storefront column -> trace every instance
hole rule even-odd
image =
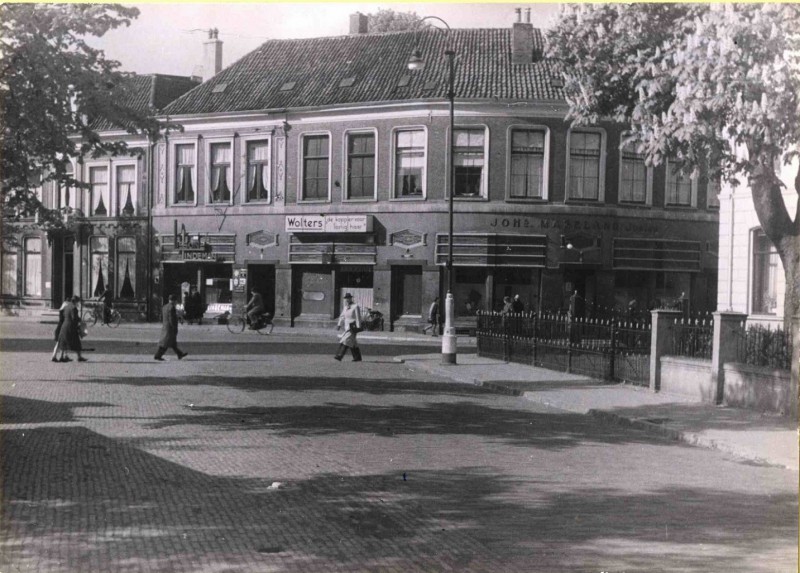
[[[391,304],[391,295],[392,291],[391,286],[391,267],[382,265],[380,266],[375,266],[373,270],[373,309],[382,312],[387,328],[390,320]]]
[[[287,325],[291,325],[292,315],[292,270],[291,266],[286,264],[276,266],[275,287],[275,316],[274,320],[276,324]]]

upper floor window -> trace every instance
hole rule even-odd
[[[356,199],[374,198],[375,194],[375,133],[348,133],[347,138],[347,199]]]
[[[396,198],[420,198],[424,196],[426,135],[424,129],[405,129],[396,131],[394,135],[395,160],[394,193]]]
[[[117,248],[116,252],[117,272],[119,291],[116,296],[121,299],[135,299],[136,255],[136,242],[135,237],[127,236],[117,237]]]
[[[116,203],[118,207],[120,215],[127,216],[135,215],[136,211],[136,192],[135,181],[136,169],[134,165],[120,165],[116,167]]]
[[[69,207],[70,208],[77,208],[77,195],[74,188],[69,185],[62,183],[57,186],[58,197],[55,206],[58,209]],[[74,178],[74,172],[71,164],[67,164],[65,168],[65,176],[68,178]]]
[[[721,180],[717,177],[715,178],[710,178],[706,187],[707,199],[706,203],[709,209],[719,209],[720,205],[719,197],[721,190]]]
[[[620,169],[619,202],[641,204],[650,203],[651,189],[650,169],[645,164],[644,155],[636,151],[634,143],[627,143],[620,148]]]
[[[210,165],[209,198],[211,203],[229,203],[231,199],[232,176],[231,163],[231,145],[228,143],[212,143],[209,147]]]
[[[41,242],[41,238],[27,238],[24,242],[24,284],[25,288],[24,293],[27,296],[41,296],[42,292],[42,263]]]
[[[12,296],[17,296],[18,288],[17,282],[18,268],[18,260],[17,253],[4,251],[2,254],[2,289],[0,294]]]
[[[777,287],[781,265],[778,253],[770,240],[760,228],[753,232],[752,250],[753,264],[752,291],[752,312],[756,314],[776,314],[778,305],[778,292]]]
[[[681,171],[674,162],[667,161],[666,168],[666,183],[665,204],[668,206],[679,206],[690,207],[696,205],[696,178]]]
[[[263,201],[269,201],[270,172],[269,169],[269,141],[251,141],[246,143],[247,153],[247,179],[246,183],[247,187],[247,200],[250,202]]]
[[[485,128],[456,128],[455,133],[453,152],[454,172],[454,197],[479,197],[484,195],[485,140]]]
[[[545,193],[546,181],[545,150],[546,132],[542,129],[514,129],[511,133],[511,159],[510,188],[509,197],[513,199],[542,199],[546,197]]]
[[[303,138],[303,177],[302,200],[324,200],[328,198],[329,194],[329,135],[308,135]]]
[[[597,131],[588,131],[574,130],[569,133],[568,160],[568,178],[567,199],[573,200],[602,201],[602,144],[603,134]]]
[[[108,216],[109,192],[108,167],[89,167],[90,199],[90,215],[95,216]]]
[[[175,146],[175,188],[174,203],[194,203],[195,199],[194,181],[195,165],[195,146],[192,144],[179,144]]]

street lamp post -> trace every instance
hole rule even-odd
[[[450,132],[448,150],[447,190],[448,194],[448,252],[446,265],[447,283],[448,290],[445,301],[445,324],[442,342],[442,364],[456,364],[457,348],[457,340],[454,323],[454,308],[453,285],[454,278],[453,261],[454,197],[454,103],[455,95],[454,86],[455,76],[454,61],[456,53],[453,49],[449,49],[444,52],[448,59],[448,91]],[[419,47],[416,46],[408,62],[408,70],[423,70],[425,66]],[[439,20],[446,27],[448,38],[450,33],[450,27],[444,20],[435,16],[425,16],[420,22],[431,19]]]

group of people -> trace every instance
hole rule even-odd
[[[59,321],[54,333],[55,345],[51,359],[52,362],[72,362],[68,355],[69,350],[75,352],[77,360],[82,363],[88,360],[82,356],[81,329],[81,324],[79,308],[78,306],[81,300],[79,296],[75,295],[70,299],[65,300],[62,304],[59,310]]]
[[[519,293],[513,297],[513,299],[509,296],[505,296],[503,300],[503,307],[500,314],[520,313],[524,312],[524,305],[520,298]]]

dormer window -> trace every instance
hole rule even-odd
[[[281,86],[280,91],[290,91],[294,89],[296,85],[296,81],[289,81],[291,82],[286,82]]]
[[[356,77],[350,77],[342,79],[339,83],[339,87],[342,88],[348,87],[352,87],[356,81]]]

